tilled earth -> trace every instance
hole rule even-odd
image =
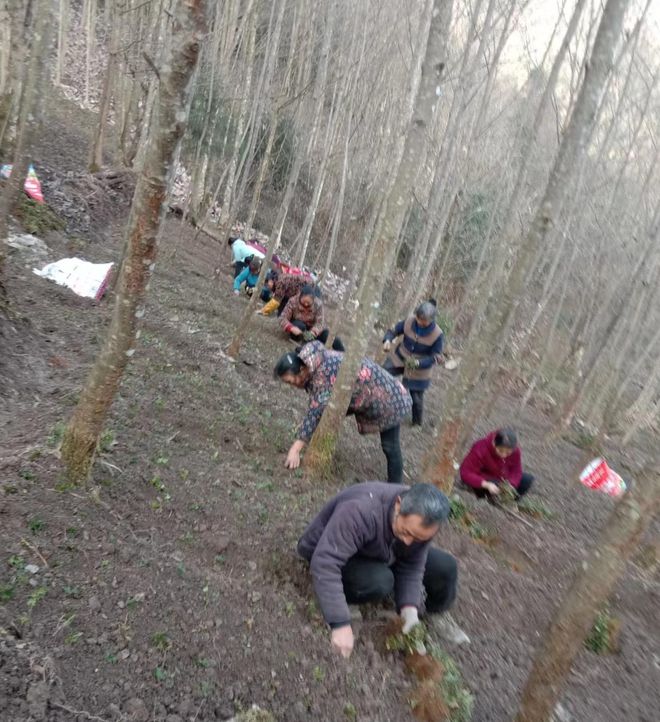
[[[409,720],[411,682],[397,657],[383,652],[379,618],[367,615],[350,662],[333,657],[303,566],[293,554],[296,538],[324,499],[348,483],[384,477],[384,463],[377,437],[358,437],[352,420],[347,420],[332,481],[321,486],[283,468],[284,454],[305,407],[305,395],[272,379],[273,362],[289,347],[272,319],[257,318],[237,364],[224,355],[245,301],[232,295],[229,273],[214,281],[213,268],[227,263],[226,248],[169,217],[138,346],[112,410],[93,475],[93,493],[64,483],[57,453],[58,440],[108,324],[111,298],[97,306],[31,274],[35,260],[13,251],[9,263],[9,289],[15,317],[0,323],[0,542],[0,720],[168,720],[224,720],[255,702],[283,721],[355,719],[374,722]],[[476,698],[474,720],[500,722],[511,719],[541,633],[611,509],[612,501],[581,488],[575,476],[590,454],[563,440],[545,445],[550,422],[538,409],[520,410],[518,399],[502,398],[493,416],[474,429],[474,437],[505,421],[520,428],[526,467],[537,475],[535,495],[554,515],[527,525],[490,506],[464,497],[482,531],[477,540],[456,524],[446,526],[437,542],[458,557],[461,588],[454,615],[471,639],[471,645],[451,650]],[[584,650],[576,662],[562,702],[565,714],[578,721],[657,720],[660,673],[660,581],[656,564],[640,557],[628,569],[610,602],[610,613],[621,622],[620,650],[616,654],[600,655]],[[92,212],[77,252],[93,261],[117,259],[127,209],[115,196],[97,220]],[[443,390],[452,380],[451,372],[440,370],[429,396],[426,428],[402,430],[407,475],[414,480],[441,416]],[[70,254],[70,237],[53,233],[46,238],[50,261]]]

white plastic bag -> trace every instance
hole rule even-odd
[[[79,296],[90,298],[98,301],[104,294],[110,278],[113,263],[99,264],[88,262],[78,258],[66,258],[46,265],[43,269],[33,269],[34,274],[53,281],[60,285],[66,286]]]

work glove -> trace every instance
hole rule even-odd
[[[303,339],[305,342],[309,342],[313,341],[316,337],[314,333],[309,330],[305,330],[302,335]]]
[[[258,311],[259,315],[268,316],[269,315],[279,308],[280,303],[277,299],[272,299],[266,303],[260,311]]]
[[[419,368],[420,367],[420,363],[419,359],[411,358],[410,357],[405,359],[404,365],[407,370],[415,370]]]
[[[404,606],[400,612],[400,616],[403,622],[402,631],[403,634],[408,634],[420,622],[417,608],[412,606]]]
[[[383,351],[386,353],[390,352],[392,346],[392,342],[389,340],[387,340],[383,342]]]

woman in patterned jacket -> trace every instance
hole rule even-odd
[[[380,432],[381,446],[387,460],[387,482],[400,484],[403,480],[403,462],[400,445],[400,422],[411,410],[411,397],[401,383],[370,359],[364,357],[354,384],[348,414],[355,417],[360,434]],[[286,468],[295,469],[300,465],[300,453],[312,437],[331,395],[343,357],[343,353],[327,350],[318,340],[307,344],[296,352],[290,352],[283,355],[275,366],[274,375],[285,383],[306,390],[310,398],[308,410],[297,432],[296,438],[289,450],[285,464]]]

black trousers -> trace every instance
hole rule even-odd
[[[348,604],[359,604],[381,600],[393,594],[395,581],[394,570],[385,563],[358,555],[352,556],[342,570],[342,578],[344,591]],[[423,580],[423,584],[426,594],[425,608],[427,613],[440,613],[450,608],[455,601],[457,589],[458,572],[456,559],[450,554],[432,546],[429,550]]]
[[[423,405],[424,389],[420,390],[416,390],[408,389],[412,399],[412,424],[414,425],[421,426],[423,419]],[[404,372],[404,367],[396,367],[388,356],[382,367],[394,376],[402,376]]]
[[[387,481],[390,483],[403,484],[403,460],[400,443],[400,426],[398,425],[389,429],[380,432],[381,446],[387,461]]]
[[[345,348],[340,338],[336,336],[333,341],[332,348],[334,350],[344,352]],[[324,344],[327,342],[329,335],[329,329],[324,329],[315,339]],[[308,329],[304,322],[297,320],[290,322],[302,331],[307,331]],[[301,337],[290,334],[291,338],[297,341],[300,341],[303,346],[305,342]]]
[[[522,475],[520,483],[517,489],[518,497],[522,497],[530,490],[535,478],[532,474],[525,472]],[[484,488],[476,489],[468,485],[464,485],[479,498],[486,498],[491,499],[494,497]],[[499,484],[499,480],[493,480],[493,483]]]

